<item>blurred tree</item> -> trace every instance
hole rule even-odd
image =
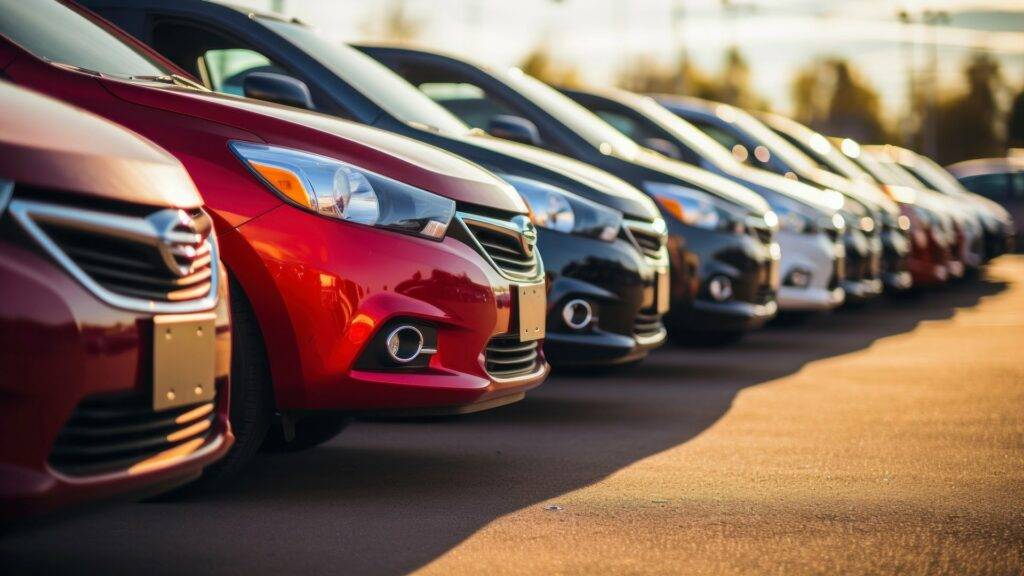
[[[410,43],[419,37],[424,27],[424,21],[414,17],[410,14],[404,0],[392,0],[383,6],[381,15],[372,17],[362,24],[363,33],[375,40],[399,43]]]
[[[1021,89],[1012,100],[1006,122],[1006,143],[1008,148],[1024,148],[1024,86]]]
[[[1006,150],[1006,118],[1000,104],[1008,89],[1003,80],[998,61],[986,54],[980,53],[973,56],[963,69],[967,87],[965,92],[942,95],[935,109],[925,113],[922,124],[926,125],[935,115],[937,140],[937,162],[947,164],[967,159],[990,156],[1002,156]],[[916,140],[919,145],[923,136],[919,134]]]
[[[846,60],[833,58],[813,62],[795,75],[791,85],[791,94],[794,106],[794,118],[826,134],[852,138],[865,142],[888,142],[892,141],[881,111],[881,102],[878,94]]]
[[[566,87],[578,87],[582,85],[581,78],[579,71],[575,66],[562,64],[555,62],[551,54],[551,50],[547,44],[543,42],[533,48],[521,62],[518,67],[526,73],[544,82],[555,86]]]
[[[663,93],[688,95],[723,102],[750,109],[767,110],[769,106],[767,100],[758,95],[752,86],[750,68],[741,52],[735,47],[730,47],[726,53],[724,66],[718,75],[709,75],[701,71],[683,51],[673,65],[667,66],[647,55],[638,56],[620,70],[615,83],[624,89],[642,93]]]

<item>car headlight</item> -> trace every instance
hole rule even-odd
[[[536,226],[564,233],[596,238],[609,242],[618,237],[623,217],[622,213],[574,194],[568,191],[546,183],[530,179],[509,175],[499,175],[514,187],[530,207],[533,221]]]
[[[645,182],[643,186],[645,191],[653,197],[666,211],[683,224],[704,229],[730,231],[736,233],[745,233],[744,223],[727,210],[720,206],[720,201],[711,195],[701,191],[676,184],[656,182]]]
[[[233,140],[228,145],[239,157],[268,187],[290,203],[321,215],[355,223],[383,228],[436,240],[443,238],[455,212],[455,201],[329,157],[293,149]]]

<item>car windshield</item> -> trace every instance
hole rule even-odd
[[[257,17],[258,21],[315,59],[348,84],[393,116],[406,123],[416,124],[448,134],[459,135],[468,133],[471,129],[459,119],[381,63],[342,42],[328,40],[315,29],[304,25],[265,17]]]
[[[732,123],[768,149],[775,156],[785,163],[789,169],[799,173],[806,174],[813,173],[816,169],[816,163],[797,148],[748,113],[730,106],[722,105],[723,107],[715,113],[722,119]]]
[[[725,168],[739,164],[735,157],[723,146],[706,133],[687,121],[668,110],[651,98],[647,97],[640,97],[634,103],[638,111],[665,130],[677,138],[685,145],[718,167]]]
[[[639,146],[615,128],[585,108],[555,89],[517,69],[512,69],[507,72],[495,74],[503,81],[556,119],[596,148],[605,153],[627,159],[634,158],[639,152]]]
[[[909,172],[931,188],[947,194],[962,194],[965,190],[958,180],[942,167],[926,156],[918,156],[911,166],[904,166]]]
[[[43,0],[28,2],[21,0],[0,0],[0,33],[35,55],[54,63],[105,75],[127,78],[140,77],[166,76],[173,73],[158,62],[69,7],[52,0]]]

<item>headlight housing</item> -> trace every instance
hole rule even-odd
[[[499,176],[512,185],[530,207],[533,223],[537,226],[564,233],[590,237],[610,242],[618,238],[623,218],[622,213],[574,194],[564,189],[535,180],[509,175]]]
[[[675,184],[656,182],[645,182],[643,186],[645,191],[653,197],[666,211],[683,224],[703,229],[727,231],[739,234],[744,233],[746,228],[742,220],[723,206],[723,202],[711,195],[695,189]]]
[[[817,213],[818,211],[811,208],[803,208],[795,201],[785,198],[772,199],[771,206],[777,217],[779,229],[792,232],[812,235],[819,233],[822,229],[834,225],[834,220],[819,214],[817,216],[807,213],[812,212]]]
[[[241,141],[231,141],[229,146],[263,183],[287,201],[306,210],[328,217],[365,225],[379,227],[435,240],[443,238],[455,212],[455,201],[333,158],[293,149]]]

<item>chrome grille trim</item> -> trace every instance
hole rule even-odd
[[[637,220],[625,219],[622,224],[622,231],[627,240],[631,243],[651,262],[658,264],[668,261],[667,248],[667,240],[668,236],[663,221],[660,221],[660,227],[657,223],[646,222]]]
[[[219,285],[218,251],[211,224],[207,235],[185,230],[174,222],[180,211],[175,209],[158,210],[146,217],[131,216],[31,200],[15,199],[10,202],[9,210],[12,216],[29,235],[34,240],[76,280],[102,301],[119,308],[146,313],[186,313],[212,309],[216,305]],[[65,249],[45,230],[46,226],[58,227],[63,230],[131,243],[156,250],[170,269],[178,271],[178,278],[169,280],[168,292],[144,291],[129,287],[118,290],[110,289],[83,269],[75,259],[75,253],[80,257],[89,252],[89,246],[74,245]],[[109,266],[94,264],[94,271],[110,278],[132,279],[133,271],[128,269],[127,260],[105,253],[95,260],[105,260]],[[186,287],[173,291],[176,282]],[[202,277],[204,268],[209,271],[208,277]],[[148,279],[152,284],[159,280]]]
[[[514,222],[462,212],[456,212],[456,218],[475,248],[499,274],[508,279],[519,282],[537,280],[544,276],[543,263],[536,245],[536,232],[525,216],[519,217]],[[480,239],[480,232],[489,233],[508,237],[508,242],[504,244],[493,239]]]

